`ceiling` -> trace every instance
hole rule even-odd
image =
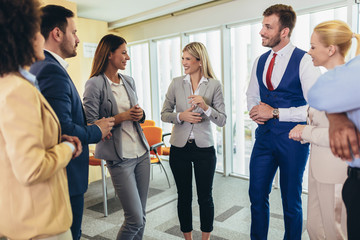
[[[110,28],[116,28],[132,24],[165,15],[170,14],[201,5],[205,6],[208,3],[221,2],[225,0],[125,0],[68,0],[77,4],[77,13],[79,17],[104,21],[108,22]]]

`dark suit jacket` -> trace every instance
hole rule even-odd
[[[87,126],[87,122],[85,116],[81,100],[73,82],[67,72],[51,54],[45,51],[45,60],[37,62],[31,66],[30,72],[36,76],[42,93],[55,111],[60,121],[62,133],[72,136],[77,136],[80,140],[83,147],[83,151],[79,157],[71,160],[67,167],[67,175],[68,179],[70,196],[72,196],[85,193],[88,186],[88,173],[89,155],[88,144],[100,142],[102,135],[100,128],[95,125]]]

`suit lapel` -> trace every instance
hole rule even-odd
[[[103,82],[104,80],[104,85],[106,89],[105,92],[106,90],[107,99],[103,99],[109,101],[111,104],[111,115],[115,116],[114,115],[118,114],[117,103],[113,93],[112,94],[111,84],[110,86],[109,82],[104,74],[102,74]]]
[[[50,53],[46,51],[44,51],[45,55],[47,60],[55,63],[61,67],[65,73],[69,80],[69,81],[71,88],[72,98],[77,98],[81,99],[75,85],[72,80],[70,76],[67,71],[54,56]],[[86,116],[84,110],[83,106],[81,104],[81,109],[83,114],[84,124],[87,124]]]
[[[186,106],[187,109],[191,107],[191,104],[189,104],[189,99],[188,97],[192,95],[191,90],[192,92],[191,88],[192,88],[191,84],[188,84],[190,83],[184,80],[181,81],[183,81],[182,85],[183,83],[183,88],[185,99],[186,104],[187,108]]]
[[[205,94],[208,87],[208,83],[210,82],[207,81],[205,82],[203,82],[199,87],[199,93],[198,95],[203,97]]]
[[[137,104],[136,99],[134,93],[134,92],[129,84],[120,73],[119,75],[121,78],[123,82],[125,88],[127,92],[130,102],[130,106],[131,108]]]

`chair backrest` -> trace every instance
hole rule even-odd
[[[150,126],[144,126],[143,129],[144,134],[149,144],[149,146],[151,146],[155,144],[163,142],[162,141],[162,130],[160,127]],[[159,147],[157,149],[159,155],[162,155],[162,149],[163,148]],[[154,154],[153,150],[152,152],[151,150],[151,154]]]
[[[155,126],[155,121],[153,120],[145,120],[145,122],[144,123],[140,123],[141,127],[150,126]]]

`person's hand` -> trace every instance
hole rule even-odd
[[[95,121],[94,125],[95,124],[100,127],[102,134],[102,138],[103,140],[109,135],[111,130],[114,125],[115,119],[114,117],[104,118],[103,116],[103,118],[96,121]]]
[[[138,103],[137,105],[136,105],[130,109],[128,110],[130,118],[131,121],[135,121],[136,122],[142,119],[143,117],[143,109],[139,107]]]
[[[188,103],[192,105],[192,106],[195,105],[201,108],[205,111],[210,107],[205,103],[205,102],[202,96],[196,95],[192,95],[187,98],[191,100]]]
[[[64,133],[61,137],[61,140],[62,142],[65,141],[69,142],[74,145],[75,149],[73,153],[73,157],[71,158],[75,158],[79,156],[82,152],[82,146],[81,142],[78,137],[74,136],[69,136],[65,134]]]
[[[289,139],[292,139],[296,141],[302,141],[302,134],[303,130],[306,126],[307,125],[303,125],[299,124],[293,128],[289,133]]]
[[[185,121],[191,123],[197,123],[201,121],[202,119],[203,118],[199,116],[202,114],[196,112],[192,112],[196,106],[194,104],[192,107],[179,114],[179,118],[181,121]]]
[[[272,113],[274,108],[267,104],[266,103],[260,102],[260,104],[255,106],[251,109],[249,114],[251,119],[257,123],[259,124],[263,124],[270,119],[273,118],[273,113]]]
[[[349,120],[345,113],[338,113],[336,114],[327,114],[329,121],[330,125],[329,129],[330,147],[334,155],[342,159],[351,161],[353,157],[359,158],[359,146],[360,133],[356,128],[352,121]]]

